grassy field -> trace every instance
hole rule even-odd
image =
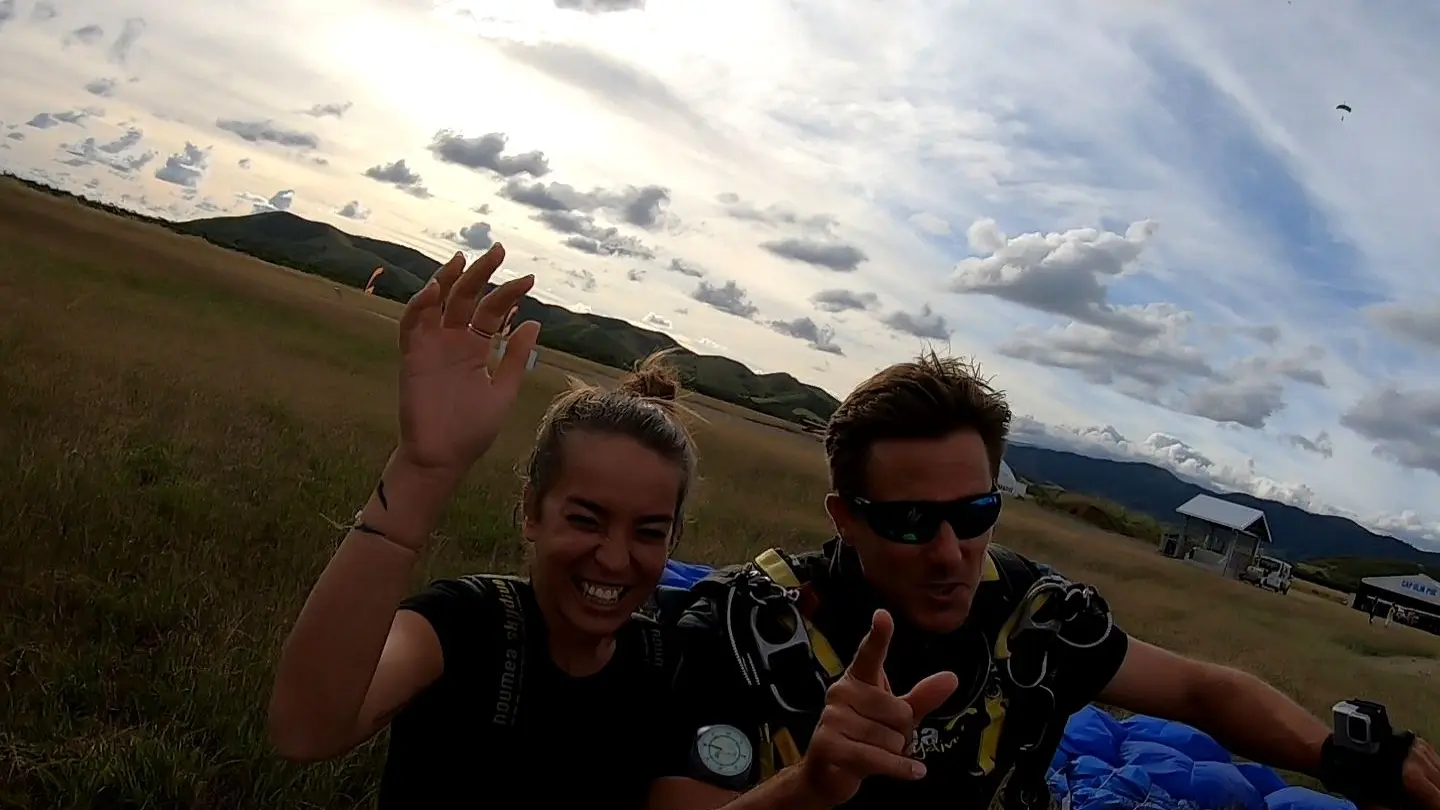
[[[20,808],[296,808],[361,806],[375,788],[382,747],[374,744],[337,763],[305,768],[280,764],[264,746],[264,707],[277,646],[338,538],[328,521],[349,516],[368,493],[394,438],[394,304],[347,291],[337,297],[330,282],[281,269],[143,224],[120,220],[67,201],[0,184],[0,446],[5,503],[0,523],[0,806]],[[1362,614],[1298,589],[1287,598],[1216,578],[1159,557],[1150,547],[1018,502],[1009,506],[1000,530],[1005,542],[1104,588],[1126,629],[1149,641],[1258,672],[1317,711],[1354,692],[1375,697],[1431,738],[1440,733],[1440,692],[1419,687],[1440,661],[1440,640],[1403,627],[1368,627]],[[821,449],[813,437],[772,427],[738,409],[698,400],[703,477],[682,557],[731,562],[769,545],[808,547],[826,537]],[[604,375],[584,362],[545,353],[510,427],[455,504],[417,578],[514,567],[521,557],[512,519],[517,465],[547,400],[571,373]]]

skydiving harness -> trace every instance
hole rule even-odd
[[[816,712],[824,705],[827,688],[844,673],[845,667],[828,640],[810,621],[816,606],[813,590],[803,586],[782,554],[773,548],[759,554],[727,590],[724,611],[724,629],[745,685],[767,692],[784,714],[800,716]],[[772,730],[770,722],[760,723],[759,760],[762,780],[770,778],[777,770],[799,762],[802,752],[791,731],[783,725]],[[798,700],[789,699],[784,692],[792,687],[779,680],[793,674],[797,681],[793,687],[804,695]]]
[[[477,695],[477,710],[483,712],[472,725],[463,717],[464,732],[478,750],[485,752],[487,766],[502,772],[520,772],[533,764],[533,737],[520,731],[533,700],[537,706],[543,698],[534,694],[532,665],[545,662],[548,655],[544,620],[527,580],[516,576],[482,574],[460,577],[459,583],[473,591],[482,609],[479,618],[481,638],[471,642],[482,646],[485,659],[477,662],[474,677],[460,688]],[[404,762],[404,767],[425,769],[437,743],[429,731],[403,720],[403,712],[391,729],[389,759]],[[427,806],[448,806],[453,796],[431,794],[435,787],[422,778],[418,783],[407,778],[402,785],[382,781],[378,805],[381,810]],[[641,616],[638,642],[644,649],[625,654],[644,656],[642,674],[653,675],[655,689],[664,688],[666,657],[658,624]],[[423,692],[416,703],[428,698]]]
[[[762,780],[799,761],[825,699],[826,689],[846,671],[833,646],[812,622],[820,604],[811,584],[801,583],[783,553],[771,548],[729,576],[723,603],[723,628],[742,679],[749,688],[767,695],[784,719],[758,722],[760,741],[757,752]],[[981,700],[989,723],[980,736],[979,773],[993,770],[1011,690],[989,690],[996,671],[1017,690],[1042,689],[1049,699],[1039,701],[1041,710],[1055,711],[1051,644],[1027,645],[1037,630],[1074,649],[1099,647],[1113,631],[1113,618],[1094,589],[1053,575],[1037,575],[1019,556],[999,546],[990,546],[986,558],[972,616],[983,630],[990,655],[970,703]],[[1053,729],[1045,716],[1035,742],[1019,746],[1017,761],[1006,786],[1007,807],[1043,806],[1050,799],[1044,785],[1045,772],[1063,731],[1063,722]],[[1038,649],[1039,657],[1023,653]]]
[[[474,590],[497,612],[501,631],[498,645],[493,646],[486,679],[480,687],[495,695],[491,728],[514,729],[519,721],[524,700],[527,670],[534,656],[549,654],[543,647],[543,619],[525,580],[516,576],[483,574],[462,577],[460,581]],[[649,617],[637,616],[632,620],[639,622],[644,657],[650,671],[656,675],[658,684],[665,671],[665,654],[659,624]]]

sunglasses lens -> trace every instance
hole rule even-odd
[[[956,535],[961,540],[977,538],[989,531],[997,522],[1001,509],[1002,501],[998,493],[954,504],[950,507],[947,519]]]
[[[876,534],[891,542],[906,544],[923,544],[929,542],[937,533],[944,518],[944,513],[940,504],[908,503],[877,503],[871,505],[867,513],[868,522]]]

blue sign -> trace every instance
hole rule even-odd
[[[1440,588],[1428,582],[1406,579],[1400,582],[1402,588],[1425,596],[1434,597],[1440,597]]]

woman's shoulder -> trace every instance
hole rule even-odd
[[[470,613],[472,620],[482,614],[495,612],[495,608],[523,610],[532,597],[533,592],[529,583],[519,577],[485,574],[471,574],[462,576],[432,580],[425,588],[402,601],[400,608],[413,610],[427,616],[434,611]]]
[[[532,619],[533,592],[528,582],[516,577],[482,574],[432,580],[425,588],[402,601],[399,608],[417,613],[427,620],[435,632],[445,657],[447,674],[479,664],[489,650],[509,639],[519,642],[527,635],[526,626]]]

